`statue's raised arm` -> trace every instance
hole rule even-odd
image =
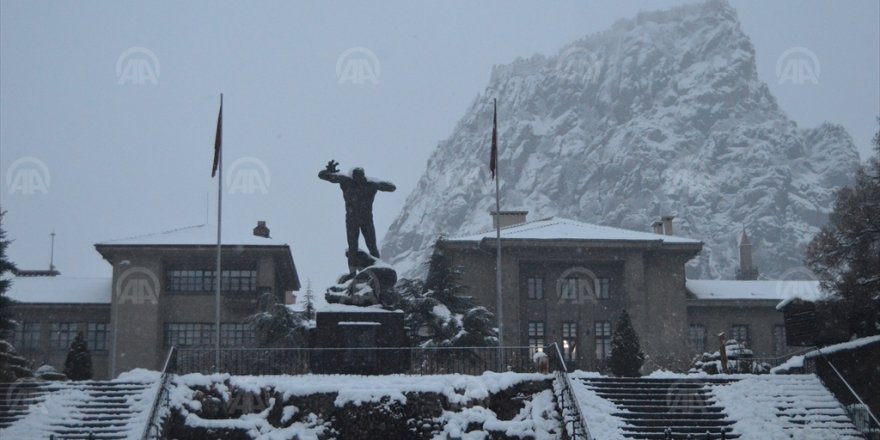
[[[375,182],[379,191],[389,192],[393,192],[396,190],[396,186],[393,183],[385,181],[378,181],[376,182]]]
[[[343,181],[350,180],[348,176],[339,173],[338,167],[339,163],[334,160],[330,160],[323,171],[322,169],[318,174],[318,176],[320,179],[328,181],[332,183],[342,183]]]

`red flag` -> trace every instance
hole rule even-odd
[[[218,116],[214,149],[214,154],[212,170],[211,176],[214,177],[218,168],[219,164],[220,154],[222,146],[222,93],[221,95],[221,101],[220,108]]]
[[[496,178],[497,156],[497,100],[493,100],[493,126],[492,135],[491,152],[490,165],[489,165],[493,180]]]

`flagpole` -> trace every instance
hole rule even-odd
[[[218,199],[217,222],[217,237],[216,258],[215,281],[215,372],[220,372],[220,337],[221,295],[221,235],[222,213],[223,174],[222,157],[222,129],[218,129],[218,134],[219,150],[216,154],[218,155]],[[222,117],[223,95],[221,92],[220,99],[220,122],[218,122],[218,126],[222,127]]]
[[[496,304],[498,328],[499,346],[504,346],[503,317],[502,283],[501,262],[501,238],[500,234],[501,224],[500,197],[500,183],[499,166],[497,146],[497,99],[493,101],[494,108],[493,123],[493,140],[495,143],[495,168],[494,172],[495,182],[496,216],[495,215],[496,237]]]

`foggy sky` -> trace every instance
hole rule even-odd
[[[344,169],[363,165],[368,175],[397,183],[397,193],[379,193],[374,207],[380,241],[426,166],[427,158],[440,140],[448,137],[470,103],[486,86],[492,66],[535,54],[553,55],[564,45],[585,35],[606,30],[616,19],[632,17],[648,3],[638,2],[349,2],[165,2],[161,4],[118,2],[44,2],[5,0],[0,3],[0,207],[8,212],[3,225],[12,240],[9,255],[22,270],[48,267],[50,231],[56,230],[55,266],[68,276],[110,276],[110,267],[93,249],[96,242],[214,221],[217,181],[209,178],[219,93],[224,92],[224,158],[227,171],[238,158],[253,158],[267,170],[261,176],[266,190],[228,191],[224,197],[224,235],[249,234],[257,220],[266,220],[274,238],[290,243],[304,285],[307,279],[320,291],[345,269],[344,209],[340,191],[315,176],[328,160],[336,158]],[[812,1],[734,2],[744,30],[756,47],[759,78],[767,83],[784,111],[802,127],[813,127],[824,121],[843,124],[866,159],[880,107],[880,2],[866,0],[837,2]],[[815,55],[821,68],[817,83],[779,83],[775,65],[784,51],[802,46]],[[14,191],[8,184],[10,168],[20,158],[34,158],[47,169],[46,193]],[[142,47],[157,57],[155,83],[117,75],[117,63],[127,49]],[[346,79],[346,50],[365,47],[379,61],[371,79],[358,84]],[[681,1],[655,1],[648,10],[677,6]],[[122,57],[123,74],[131,58]]]

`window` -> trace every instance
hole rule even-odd
[[[527,278],[527,299],[543,299],[544,297],[543,278]]]
[[[599,278],[594,280],[595,295],[597,299],[610,299],[610,280],[607,278]]]
[[[214,325],[206,323],[165,323],[165,329],[164,340],[166,348],[171,346],[186,347],[211,347],[214,343]]]
[[[221,326],[221,345],[225,347],[250,347],[254,346],[254,332],[252,326],[246,323],[223,323]],[[213,344],[213,339],[211,341]]]
[[[705,352],[706,336],[706,330],[704,326],[699,324],[690,324],[688,331],[688,345],[692,352],[701,353]]]
[[[18,350],[36,350],[40,348],[41,326],[41,322],[23,322],[15,331],[13,341],[13,343]]]
[[[577,322],[562,322],[562,348],[564,361],[574,361],[577,357]]]
[[[749,334],[749,329],[748,325],[735,324],[731,325],[729,339],[734,339],[741,343],[745,346],[749,346],[750,339]]]
[[[578,298],[577,292],[578,284],[578,278],[564,278],[561,283],[560,298],[564,300],[574,300]]]
[[[544,327],[544,322],[532,321],[528,321],[528,344],[530,351],[532,354],[538,351],[543,351],[545,343],[544,334],[545,336]]]
[[[59,323],[52,323],[50,329],[50,342],[51,348],[58,350],[66,350],[70,348],[71,343],[76,335],[77,331],[76,323],[66,322],[61,322]]]
[[[89,349],[93,351],[106,351],[107,349],[108,323],[97,323],[91,322],[87,324],[86,338]]]
[[[596,358],[600,360],[605,360],[610,355],[611,351],[612,331],[610,322],[604,321],[597,321],[595,324],[596,352]]]
[[[779,356],[784,355],[787,351],[787,346],[785,330],[785,325],[774,325],[773,330],[773,350],[774,356]]]
[[[172,269],[167,272],[167,281],[166,285],[169,292],[192,292],[201,293],[214,291],[215,287],[215,271],[209,270],[182,270]],[[223,270],[221,276],[221,288],[224,291],[239,292],[253,292],[257,290],[256,270]]]

